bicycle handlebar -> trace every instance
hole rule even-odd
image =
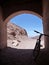
[[[35,30],[33,31],[42,35],[47,36],[49,37],[49,35],[41,33]]]

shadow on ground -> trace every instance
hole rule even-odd
[[[1,58],[0,56],[1,64],[4,65],[2,64],[6,65],[4,64],[9,65],[27,65],[31,64],[30,61],[31,63],[31,59],[33,51],[29,49],[16,49],[8,47],[8,48],[5,49],[1,51]]]
[[[0,52],[0,65],[49,65],[48,62],[49,64],[49,53],[42,50],[39,55],[36,61],[33,60],[33,49],[16,49],[8,47],[6,48],[1,51]]]

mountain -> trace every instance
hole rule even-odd
[[[14,39],[21,36],[28,36],[26,30],[15,24],[10,22],[8,22],[7,25],[7,39]]]

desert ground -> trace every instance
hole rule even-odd
[[[34,49],[37,41],[37,39],[30,38],[25,36],[21,36],[21,39],[20,37],[17,41],[17,39],[13,40],[7,40],[7,44],[8,42],[7,46],[12,48],[23,49]],[[41,49],[45,48],[44,47],[44,40],[42,40],[41,43],[42,46]]]

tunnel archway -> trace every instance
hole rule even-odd
[[[22,10],[24,11],[19,11],[12,14],[8,17],[6,19],[4,22],[6,24],[7,26],[7,24],[11,18],[13,18],[15,16],[26,13],[27,14],[32,14],[37,16],[42,19],[42,17],[38,14],[34,12],[26,10]],[[6,28],[6,30],[7,30],[7,29]],[[6,33],[7,35],[7,32]],[[6,40],[7,42],[7,39]]]
[[[23,10],[15,12],[11,14],[9,14],[11,15],[7,17],[4,22],[6,24],[9,20],[15,16],[26,13],[27,14],[32,14],[37,16],[42,19],[42,16],[35,12],[27,10]]]

